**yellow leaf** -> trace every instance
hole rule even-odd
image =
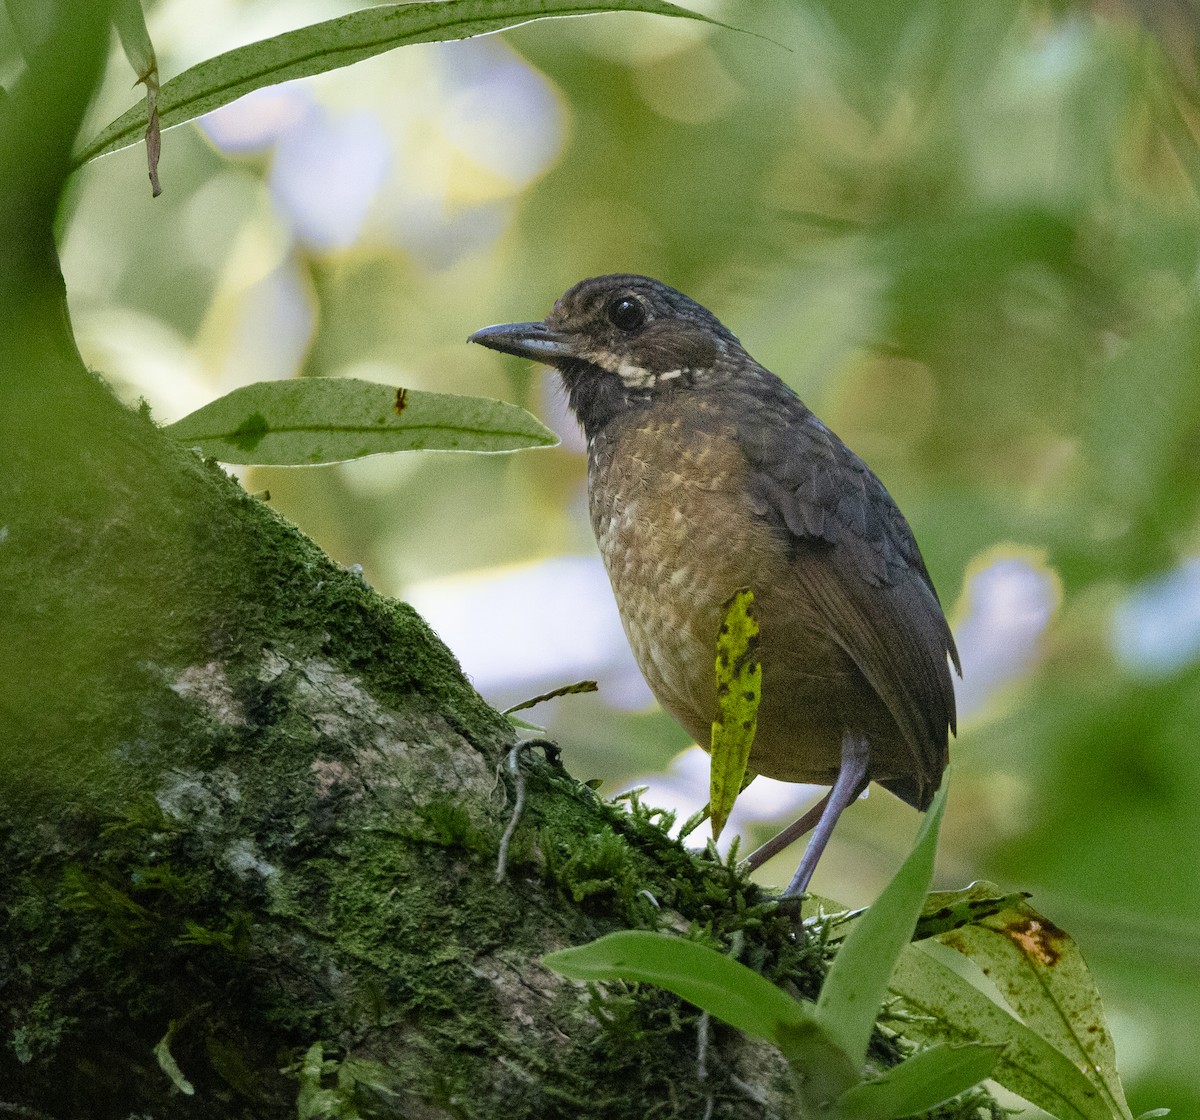
[[[757,651],[759,628],[754,611],[754,594],[748,587],[736,591],[726,605],[726,613],[717,641],[716,658],[717,710],[711,731],[710,806],[714,839],[718,838],[745,782],[747,764],[756,729],[757,713],[761,697],[762,673]]]

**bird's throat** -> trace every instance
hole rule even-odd
[[[579,421],[588,440],[594,439],[616,417],[632,409],[644,409],[650,406],[650,394],[648,390],[631,388],[618,377],[584,361],[575,361],[562,364],[559,372],[568,396],[569,405]]]

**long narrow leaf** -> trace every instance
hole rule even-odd
[[[837,1100],[859,1077],[845,1053],[817,1021],[811,1004],[800,1002],[747,967],[710,948],[672,936],[646,931],[624,931],[611,934],[583,946],[547,954],[542,963],[566,976],[581,980],[621,980],[652,983],[667,989],[736,1028],[777,1045],[800,1077],[804,1098],[817,1110]]]
[[[892,881],[850,931],[834,959],[823,984],[817,1006],[817,1018],[860,1071],[864,1065],[868,1043],[897,958],[909,942],[931,882],[940,823],[945,806],[946,786],[944,782],[924,818],[915,846]]]
[[[379,453],[413,450],[504,451],[555,444],[558,438],[529,413],[515,405],[489,399],[398,389],[377,383],[345,378],[309,378],[255,383],[235,390],[164,429],[168,435],[221,461],[236,464],[300,466],[339,462]]]
[[[193,1086],[183,1073],[171,1052],[170,1048],[180,1023],[173,1020],[169,1025],[168,1030],[153,1049],[153,1053],[160,1067],[178,1091],[186,1096],[193,1096],[195,1091]]]
[[[755,735],[762,685],[762,670],[758,655],[759,627],[752,588],[741,588],[729,599],[716,648],[717,713],[711,729],[709,802],[714,840],[718,839],[744,785],[748,759]]]
[[[813,1023],[812,1006],[800,1002],[747,967],[706,946],[669,935],[637,930],[612,933],[584,946],[557,951],[543,957],[543,963],[563,975],[580,980],[625,980],[657,984],[744,1032],[779,1045],[787,1031],[802,1031]]]
[[[190,121],[260,88],[337,69],[404,45],[461,39],[506,29],[542,18],[629,11],[687,18],[728,26],[664,0],[489,0],[441,0],[430,2],[379,5],[242,46],[199,63],[163,84],[158,97],[159,120],[163,130]],[[146,122],[144,108],[136,105],[106,127],[76,155],[80,164],[139,141]]]
[[[954,1045],[943,1044],[920,1051],[879,1077],[856,1085],[847,1091],[838,1102],[840,1116],[845,1120],[891,1120],[923,1113],[969,1089],[990,1075],[1001,1052],[1002,1047],[977,1044]]]

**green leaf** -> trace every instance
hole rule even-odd
[[[1000,1046],[970,1043],[961,1045],[937,1045],[919,1052],[879,1077],[853,1086],[838,1100],[842,1120],[893,1120],[925,1112],[969,1089],[990,1075],[1002,1050]]]
[[[622,11],[633,11],[688,18],[728,26],[664,0],[611,0],[589,3],[584,0],[441,0],[437,2],[380,5],[255,42],[205,60],[165,83],[160,89],[158,104],[162,129],[195,119],[257,89],[343,67],[404,45],[461,39],[497,31],[542,18]],[[79,164],[137,142],[145,125],[145,113],[135,106],[107,126],[76,157]]]
[[[361,1120],[361,1115],[354,1103],[354,1080],[343,1076],[342,1063],[324,1058],[324,1043],[316,1042],[310,1046],[300,1064],[296,1109],[298,1120]],[[338,1083],[336,1087],[322,1087],[323,1078],[336,1074]]]
[[[711,729],[710,788],[709,806],[714,840],[719,837],[744,783],[748,759],[755,735],[762,685],[762,670],[758,655],[759,626],[754,612],[754,595],[750,588],[742,588],[735,592],[726,603],[725,615],[717,641],[716,659],[717,713]]]
[[[902,1024],[905,1037],[928,1042],[975,1042],[1004,1047],[990,1075],[995,1081],[1061,1120],[1110,1120],[1112,1115],[1099,1092],[1069,1059],[920,945],[909,945],[901,955],[889,983],[890,990],[901,998],[909,1015]]]
[[[166,1033],[154,1048],[153,1053],[160,1067],[179,1091],[186,1096],[194,1096],[194,1087],[181,1071],[170,1050],[170,1046],[176,1031],[179,1025],[178,1021],[172,1020]]]
[[[953,891],[931,892],[927,897],[913,935],[914,942],[937,936],[980,921],[1007,908],[1021,904],[1026,896],[1021,893],[1003,893],[997,885],[986,881],[976,881],[959,890]]]
[[[798,1075],[798,1086],[804,1106],[800,1116],[830,1115],[829,1111],[860,1078],[860,1073],[854,1067],[846,1054],[816,1020],[812,1019],[798,1025],[782,1025],[777,1042],[792,1068]]]
[[[652,983],[665,988],[738,1029],[777,1045],[800,1076],[803,1096],[813,1110],[827,1107],[858,1080],[859,1074],[844,1051],[815,1018],[811,1005],[796,1000],[754,971],[708,947],[668,935],[643,931],[613,933],[582,947],[554,952],[543,958],[543,963],[564,975],[581,980],[622,980]]]
[[[1018,896],[1008,907],[973,924],[941,935],[938,940],[971,958],[995,984],[1022,1021],[1080,1068],[1105,1100],[1111,1116],[1133,1120],[1116,1069],[1115,1050],[1095,983],[1073,939]]]
[[[863,1069],[869,1040],[896,960],[910,940],[931,881],[939,829],[945,805],[947,785],[944,781],[923,820],[914,848],[895,877],[853,927],[832,962],[817,1003],[817,1018],[850,1058],[857,1070]]]
[[[309,378],[262,382],[239,388],[164,428],[168,435],[228,464],[307,465],[340,462],[378,453],[414,450],[442,450],[495,452],[556,444],[558,438],[525,410],[508,403],[482,398],[397,389],[377,383],[345,378]]]
[[[553,952],[542,958],[545,965],[570,978],[591,981],[620,980],[652,983],[665,988],[738,1029],[782,1047],[792,1037],[787,1033],[800,1031],[813,1024],[812,1006],[799,1002],[754,971],[708,947],[673,936],[647,931],[622,931],[607,935],[584,946]]]

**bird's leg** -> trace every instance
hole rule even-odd
[[[847,730],[841,743],[841,764],[836,781],[825,801],[823,810],[794,877],[782,897],[789,898],[805,893],[814,870],[843,810],[857,798],[868,783],[869,744],[865,736]]]
[[[753,872],[811,830],[823,816],[833,791],[831,790],[801,816],[751,853],[743,862],[747,871]],[[864,781],[858,792],[853,796],[857,797],[866,784]]]
[[[826,793],[820,800],[807,810],[804,814],[750,854],[744,861],[747,871],[752,872],[789,846],[812,829],[823,814],[831,793]]]

